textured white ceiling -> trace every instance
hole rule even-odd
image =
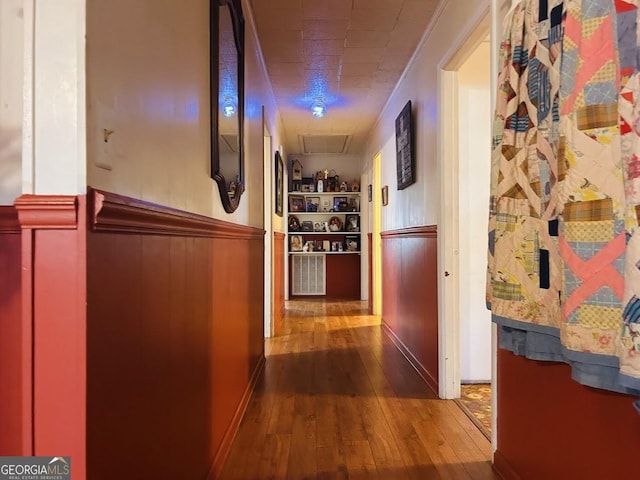
[[[287,154],[300,153],[299,136],[340,134],[351,136],[348,153],[363,153],[366,137],[413,53],[440,0],[251,0],[253,15],[268,72],[283,120],[285,132],[285,150]],[[311,105],[319,97],[327,104],[327,115],[321,119],[311,116]]]

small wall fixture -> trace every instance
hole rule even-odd
[[[326,113],[326,105],[322,99],[318,98],[314,102],[311,107],[311,109],[313,116],[319,118],[323,117]]]

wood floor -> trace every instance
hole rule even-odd
[[[332,303],[320,301],[288,302],[283,335],[267,341],[267,361],[264,374],[249,405],[220,478],[232,480],[249,479],[414,479],[418,480],[441,479],[499,479],[490,466],[491,450],[490,443],[453,401],[438,400],[381,330],[378,317],[366,316],[363,302]]]

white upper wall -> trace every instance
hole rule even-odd
[[[23,107],[22,96],[24,43],[23,38],[24,25],[23,20],[23,0],[0,0],[0,205],[10,205],[21,193],[21,171]]]
[[[414,57],[389,100],[370,136],[365,164],[365,174],[371,179],[371,166],[374,155],[380,151],[382,155],[382,185],[389,185],[389,205],[383,208],[382,231],[406,227],[438,224],[440,209],[440,159],[437,130],[439,115],[439,73],[454,53],[451,49],[462,43],[461,32],[469,32],[487,10],[489,6],[489,0],[443,0]],[[412,100],[416,158],[416,183],[401,191],[397,191],[395,140],[395,119],[408,100]]]
[[[263,175],[263,104],[267,122],[277,145],[278,119],[271,92],[257,49],[252,21],[246,21],[245,48],[245,174],[246,190],[237,211],[230,215],[224,212],[219,196],[217,184],[210,178],[209,43],[209,0],[183,0],[179,2],[163,2],[156,0],[88,0],[87,11],[88,185],[113,192],[241,224],[262,227]],[[102,138],[103,127],[113,130],[111,149],[106,156],[113,168],[109,170],[96,166],[105,156]],[[245,16],[249,6],[243,4]]]

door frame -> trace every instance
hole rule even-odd
[[[501,28],[497,18],[501,18],[496,5],[506,0],[491,0],[491,4],[475,18],[469,20],[468,27],[461,32],[439,65],[439,95],[440,103],[438,123],[438,133],[439,156],[441,160],[440,177],[441,196],[438,244],[438,274],[440,279],[438,295],[439,311],[438,315],[439,335],[439,398],[451,399],[459,397],[461,376],[460,360],[459,261],[459,201],[459,174],[457,114],[458,108],[458,70],[489,33],[491,41],[491,106],[495,105],[495,96],[497,72],[496,53],[498,49]],[[497,412],[496,390],[497,380],[497,331],[494,324],[492,330],[492,444],[494,452],[497,446],[496,416]]]

